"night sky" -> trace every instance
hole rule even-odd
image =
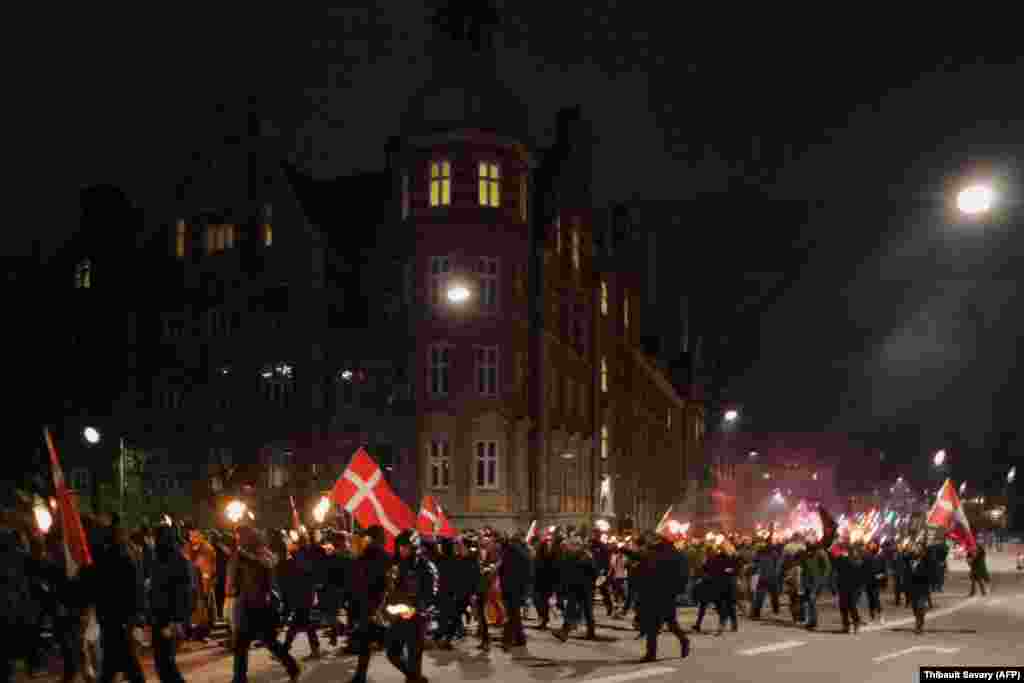
[[[752,231],[799,232],[816,246],[807,254],[783,256],[801,277],[782,297],[743,315],[723,315],[721,335],[729,339],[728,396],[742,403],[751,430],[920,430],[922,442],[989,448],[995,433],[1018,430],[1021,374],[1015,369],[1022,328],[1019,289],[1022,239],[1011,229],[1013,200],[1022,195],[1022,64],[1005,59],[948,57],[919,41],[910,50],[903,30],[830,22],[819,31],[751,22],[758,32],[740,36],[730,26],[705,23],[680,11],[651,13],[636,3],[529,3],[505,11],[499,63],[507,84],[529,104],[535,141],[546,142],[558,107],[580,103],[599,137],[594,173],[596,201],[722,199],[721,225],[683,225],[688,230],[730,230],[739,244]],[[320,3],[246,6],[245,15],[214,8],[192,15],[177,7],[158,18],[142,5],[129,14],[95,4],[65,22],[75,30],[60,52],[75,58],[47,60],[62,88],[34,88],[48,116],[64,120],[56,144],[69,185],[67,220],[55,220],[39,234],[46,252],[56,248],[75,223],[77,187],[102,181],[119,185],[138,203],[152,209],[169,200],[191,153],[233,126],[242,133],[247,98],[274,124],[282,150],[307,171],[321,177],[383,167],[385,138],[395,133],[405,101],[430,73],[424,52],[430,9],[390,0],[364,10],[330,9]],[[1005,186],[1005,210],[998,220],[967,225],[952,219],[946,200],[963,173],[991,171]],[[729,190],[753,187],[767,199],[814,203],[805,226],[773,226],[772,215],[754,216],[729,200]],[[708,279],[736,277],[724,255],[710,255]],[[53,167],[37,158],[32,169],[41,177]]]

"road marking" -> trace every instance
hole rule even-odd
[[[860,630],[861,633],[882,631],[905,625],[914,624],[916,621],[915,617],[902,618],[882,624],[863,627]],[[931,611],[927,613],[929,619],[945,616],[961,610],[979,601],[979,597],[968,598],[960,603],[947,608]]]
[[[960,648],[945,648],[934,646],[915,646],[875,658],[874,657],[873,662],[878,663],[916,652],[920,652],[927,651],[946,654],[953,654],[960,651]]]
[[[988,603],[990,605],[997,605],[1002,603],[1004,599],[1000,598],[994,598],[996,599],[989,600]]]
[[[658,666],[654,667],[641,669],[628,673],[607,676],[599,678],[585,679],[585,683],[622,683],[626,681],[663,675],[671,673],[677,673],[677,669],[671,667]]]
[[[770,645],[738,651],[738,654],[749,656],[786,650],[802,646],[808,644],[804,641],[785,641]]]

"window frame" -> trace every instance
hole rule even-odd
[[[442,208],[451,206],[451,163],[449,159],[441,159],[431,160],[429,167],[429,179],[430,185],[429,202],[430,208]]]
[[[429,396],[433,398],[444,398],[450,394],[451,364],[452,346],[446,343],[437,343],[429,346],[427,362],[428,366],[427,391]]]
[[[478,490],[491,491],[500,490],[501,485],[500,462],[500,445],[497,440],[489,439],[475,440],[473,453],[474,463],[474,471],[473,478],[474,488]],[[484,475],[481,480],[481,471]]]
[[[451,454],[451,445],[449,440],[446,436],[442,435],[429,440],[427,444],[427,454],[429,478],[428,487],[432,490],[446,490],[450,489],[452,481]]]
[[[609,389],[609,370],[606,356],[601,356],[600,375],[600,384],[602,393],[608,393]]]
[[[480,309],[486,312],[494,313],[499,311],[500,283],[500,258],[483,256],[477,260],[477,271],[480,284]]]
[[[610,432],[607,424],[602,424],[600,432],[600,461],[608,461],[610,454]]]
[[[175,257],[182,260],[186,255],[187,241],[187,226],[184,219],[178,219],[175,226]]]
[[[602,279],[600,282],[600,309],[602,316],[607,316],[609,312],[609,289],[606,281]]]
[[[571,234],[571,251],[573,267],[576,272],[581,271],[580,242],[580,233],[578,227],[573,227]]]
[[[475,347],[475,375],[478,395],[487,398],[497,398],[500,394],[499,366],[500,362],[499,346],[495,345],[480,345]]]
[[[500,163],[493,161],[478,161],[478,202],[481,207],[497,209],[501,207],[501,190],[502,176]]]
[[[430,257],[428,272],[428,282],[430,301],[431,305],[437,307],[444,305],[446,294],[445,289],[452,272],[452,259],[451,255],[438,255]]]

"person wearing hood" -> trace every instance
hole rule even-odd
[[[265,551],[265,544],[256,531],[248,526],[241,526],[236,531],[237,549],[229,561],[225,592],[229,598],[233,598],[232,633],[234,656],[234,672],[233,683],[247,683],[249,649],[254,639],[264,643],[275,659],[282,663],[292,681],[296,681],[301,671],[300,667],[284,645],[278,641],[278,622],[271,603],[272,579],[272,566]]]
[[[184,627],[191,615],[193,600],[193,586],[188,562],[180,552],[176,532],[171,526],[161,526],[156,529],[153,553],[150,568],[150,610],[154,663],[158,676],[162,683],[185,683],[176,661],[177,640],[184,635]]]

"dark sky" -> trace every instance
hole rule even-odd
[[[640,11],[648,3],[528,3],[504,12],[505,32],[499,62],[505,82],[530,105],[533,134],[543,141],[559,106],[581,103],[600,137],[594,174],[598,203],[622,199],[689,199],[744,184],[758,186],[768,198],[816,202],[811,222],[799,228],[817,243],[797,285],[760,317],[744,319],[731,334],[760,340],[740,352],[729,394],[742,401],[758,429],[872,429],[879,424],[924,424],[927,431],[964,433],[981,442],[1001,417],[1020,344],[1020,241],[1005,224],[997,230],[951,225],[942,203],[958,173],[986,164],[1004,180],[1010,198],[1019,197],[1022,111],[1021,65],[1003,58],[949,57],[949,45],[909,44],[905,27],[825,23],[815,30],[755,21],[746,35],[680,11]],[[333,9],[318,1],[291,6],[250,4],[245,15],[218,8],[191,15],[177,6],[162,17],[139,5],[132,14],[95,5],[64,18],[69,37],[39,60],[51,79],[24,76],[35,117],[55,124],[24,175],[44,181],[56,170],[70,181],[66,212],[39,233],[51,249],[73,224],[79,185],[112,182],[149,207],[169,198],[187,156],[219,125],[213,105],[225,101],[234,112],[249,95],[280,132],[281,147],[315,175],[326,176],[382,167],[385,136],[395,133],[405,100],[429,74],[430,62],[424,55],[429,9],[404,0],[385,0],[363,9]],[[752,220],[724,198],[722,215],[741,241],[744,231],[771,229],[771,221]]]

